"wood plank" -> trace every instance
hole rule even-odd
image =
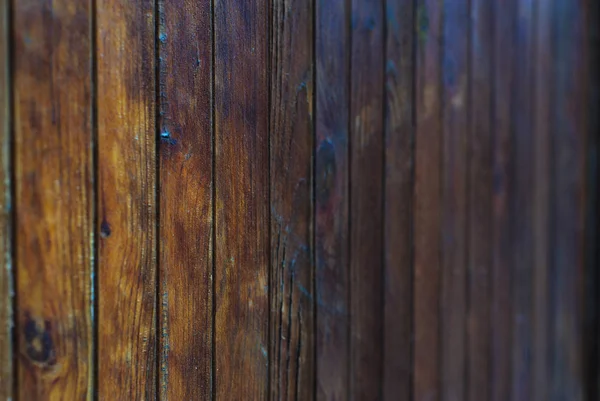
[[[65,0],[46,2],[28,0],[13,2],[15,35],[14,52],[15,174],[16,194],[16,265],[18,269],[17,291],[18,307],[17,316],[19,400],[91,399],[93,394],[93,362],[92,259],[94,192],[93,187],[91,65],[91,1],[72,2]]]
[[[383,337],[383,184],[384,129],[383,125],[384,71],[384,36],[383,1],[352,0],[351,19],[350,130],[350,311],[350,398],[358,400],[380,398],[382,389]]]
[[[491,308],[491,266],[493,229],[492,224],[492,95],[492,56],[493,52],[492,31],[492,3],[487,0],[472,0],[470,14],[471,21],[470,66],[470,106],[468,146],[469,157],[468,172],[468,209],[467,213],[468,225],[468,276],[467,359],[467,393],[465,398],[472,401],[489,400],[490,396],[491,326],[490,316]]]
[[[155,43],[154,1],[98,0],[96,4],[97,30],[97,86],[99,198],[98,220],[99,242],[98,357],[98,395],[100,400],[124,399],[129,400],[156,399],[156,210]]]
[[[467,275],[466,265],[467,261],[467,181],[468,168],[467,159],[469,82],[468,68],[469,0],[448,0],[444,2],[443,77],[443,128],[442,201],[442,270],[441,307],[442,311],[441,342],[441,350],[442,400],[447,401],[463,401],[466,395],[465,380],[467,372],[466,345]]]
[[[491,315],[492,322],[491,401],[505,401],[510,399],[511,381],[511,345],[512,327],[511,312],[512,308],[511,291],[511,257],[512,253],[511,242],[511,226],[509,202],[513,196],[511,173],[512,167],[511,108],[514,53],[514,28],[513,19],[516,0],[510,0],[504,4],[494,3],[494,48],[493,61],[494,65],[493,88],[493,165],[493,224],[492,299],[492,308]]]
[[[551,227],[550,216],[551,161],[550,112],[552,85],[547,84],[552,81],[551,77],[552,55],[551,28],[552,8],[547,6],[545,1],[537,0],[534,6],[535,17],[534,48],[533,58],[534,66],[534,92],[533,129],[535,154],[533,171],[534,177],[534,266],[534,285],[533,294],[534,300],[532,336],[534,346],[532,364],[532,400],[537,401],[548,401],[550,384],[549,379],[549,308],[549,281],[550,231]]]
[[[316,382],[317,400],[348,400],[350,354],[349,350],[349,191],[349,92],[350,64],[349,19],[351,10],[347,1],[316,1],[316,97],[315,226],[316,277],[317,311],[316,349],[317,361]]]
[[[312,203],[313,183],[313,158],[314,142],[313,99],[314,93],[313,2],[296,0],[290,1],[276,0],[272,2],[271,21],[271,94],[270,133],[271,268],[270,277],[271,298],[270,337],[270,400],[314,400],[315,365],[314,360],[315,301],[314,292],[313,207]]]
[[[586,147],[589,140],[587,106],[590,75],[588,70],[589,56],[585,38],[587,6],[585,1],[556,0],[553,9],[553,30],[554,56],[553,75],[554,91],[552,101],[552,128],[553,156],[552,173],[554,182],[552,196],[554,200],[551,211],[554,227],[552,234],[551,272],[551,331],[552,335],[551,352],[551,384],[550,401],[567,400],[579,401],[584,399],[583,366],[583,317],[585,262],[584,244],[586,189],[585,181],[586,163]]]
[[[417,46],[416,57],[416,96],[415,167],[414,200],[414,341],[414,385],[413,396],[415,400],[439,400],[441,395],[440,358],[440,319],[441,257],[441,202],[442,132],[441,119],[442,107],[440,98],[442,93],[441,49],[442,31],[442,6],[438,0],[419,0],[417,4],[416,17]]]
[[[9,1],[3,0],[0,4],[0,61],[0,400],[9,400],[14,398],[13,391],[14,378],[13,373],[13,347],[12,342],[13,314],[12,293],[13,289],[12,250],[12,239],[11,172],[12,164],[11,143],[11,83],[9,75],[10,66],[9,35]]]
[[[516,40],[514,44],[515,52],[515,74],[511,105],[514,111],[512,127],[513,133],[513,145],[512,149],[514,158],[513,177],[514,190],[511,200],[512,216],[513,222],[511,239],[513,243],[512,276],[512,295],[513,299],[512,312],[512,392],[511,399],[517,401],[529,401],[532,397],[532,366],[533,342],[532,331],[534,281],[533,283],[534,265],[534,215],[535,155],[534,150],[532,96],[533,70],[532,37],[534,25],[533,12],[533,2],[529,0],[522,0],[517,3],[515,18]]]
[[[383,379],[383,400],[410,400],[412,380],[412,335],[413,289],[412,285],[413,273],[413,226],[414,122],[413,114],[415,109],[413,79],[415,40],[414,2],[410,0],[385,0],[385,13],[387,27],[385,41],[385,96],[384,100],[385,120],[385,144],[384,231],[384,278]]]
[[[189,0],[163,1],[159,2],[159,29],[158,33],[160,84],[160,164],[159,171],[160,191],[159,276],[160,294],[159,317],[160,321],[159,350],[161,368],[159,373],[160,393],[162,399],[186,400],[211,398],[212,354],[212,301],[213,297],[212,220],[212,19],[211,2],[198,2]]]
[[[268,54],[268,1],[241,2],[236,0],[216,0],[215,7],[215,196],[216,217],[215,266],[215,369],[215,390],[217,399],[262,399],[268,396],[268,343],[269,289],[268,277],[269,255],[269,178],[267,66]]]

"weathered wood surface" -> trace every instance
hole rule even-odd
[[[159,173],[159,270],[159,382],[161,399],[186,400],[211,398],[212,356],[213,266],[212,149],[213,145],[212,122],[212,16],[211,2],[181,1],[160,1],[159,6],[158,37],[160,142]]]
[[[410,400],[412,391],[413,321],[412,317],[413,309],[413,212],[415,208],[413,200],[414,158],[414,100],[415,58],[415,9],[413,0],[385,0],[385,21],[386,27],[385,48],[384,125],[385,129],[384,156],[384,208],[383,212],[384,272],[382,288],[383,296],[383,379],[382,399],[387,400]]]
[[[471,27],[469,96],[468,101],[469,113],[467,146],[468,152],[467,234],[467,297],[469,306],[467,316],[467,387],[465,391],[465,401],[490,400],[491,331],[491,293],[492,235],[493,231],[492,220],[492,118],[493,26],[492,2],[485,0],[472,0],[470,13]]]
[[[315,377],[315,312],[317,307],[314,294],[313,198],[314,106],[314,11],[312,2],[274,0],[272,4],[271,16],[270,93],[270,218],[271,222],[270,305],[270,400],[313,400]]]
[[[415,125],[414,232],[414,270],[413,293],[414,305],[413,396],[415,400],[438,400],[441,394],[440,359],[441,354],[440,343],[441,318],[440,297],[442,269],[441,251],[442,247],[441,237],[442,215],[441,193],[442,171],[442,127],[441,123],[442,109],[441,99],[442,91],[441,45],[442,41],[442,8],[438,0],[418,0],[415,15],[417,49],[415,57]]]
[[[383,270],[383,241],[384,131],[383,118],[384,82],[384,35],[383,2],[375,0],[352,0],[351,19],[350,131],[350,206],[349,213],[350,225],[350,367],[350,399],[358,400],[381,399],[383,356]]]
[[[316,399],[321,400],[344,400],[349,398],[350,350],[349,315],[350,311],[349,296],[350,279],[349,274],[349,131],[350,61],[349,44],[351,3],[340,1],[316,1],[316,61],[316,95],[315,192],[315,236],[316,270],[315,289],[317,306],[316,349]]]
[[[97,143],[97,163],[99,178],[97,199],[99,203],[96,229],[99,234],[98,249],[98,345],[98,395],[100,400],[151,400],[156,398],[157,390],[156,376],[157,356],[156,309],[157,305],[156,238],[157,207],[156,176],[155,37],[154,2],[149,0],[131,2],[126,0],[97,0],[96,5],[97,85],[96,89],[98,134]]]
[[[215,394],[218,399],[264,399],[268,393],[269,346],[268,342],[269,316],[269,192],[268,81],[267,77],[269,3],[265,0],[243,2],[232,0],[216,0],[214,13],[215,105],[215,222],[216,226],[215,257]]]
[[[344,0],[163,0],[3,1],[0,11],[0,401],[60,399],[137,400],[199,399],[484,401],[531,400],[598,400],[600,367],[598,253],[598,57],[598,4],[588,0]]]
[[[0,102],[0,400],[4,401],[13,398],[13,383],[14,385],[12,334],[13,324],[12,317],[13,313],[12,300],[13,285],[12,222],[12,212],[11,169],[12,165],[11,142],[11,116],[10,65],[9,4],[8,0],[1,0],[0,5],[0,61]]]
[[[52,399],[91,399],[93,394],[93,359],[92,262],[94,234],[93,217],[94,196],[93,192],[91,58],[92,45],[90,1],[73,2],[64,0],[51,2],[21,1],[13,2],[14,50],[14,128],[15,204],[20,205],[16,209],[15,264],[18,268],[16,288],[16,335],[18,359],[18,398],[23,400]]]

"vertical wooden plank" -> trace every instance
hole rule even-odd
[[[568,400],[579,401],[584,399],[583,372],[583,349],[584,255],[585,201],[586,190],[585,183],[586,149],[588,138],[587,94],[589,89],[588,51],[585,47],[586,13],[586,1],[555,0],[553,10],[554,34],[552,40],[554,47],[553,81],[555,85],[552,108],[552,125],[553,159],[552,172],[554,183],[552,195],[554,201],[552,209],[553,228],[551,249],[552,277],[551,289],[552,293],[551,310],[552,321],[551,400]]]
[[[156,181],[155,82],[154,1],[97,0],[97,87],[99,198],[99,290],[98,353],[99,357],[98,392],[100,400],[126,399],[130,400],[155,399],[156,395],[156,322]]]
[[[268,2],[264,0],[248,2],[233,0],[215,0],[215,169],[216,210],[215,299],[216,315],[215,319],[216,399],[262,399],[268,396],[268,327],[269,203],[268,100],[267,84],[268,30]]]
[[[416,121],[415,144],[414,225],[414,356],[414,399],[420,401],[439,400],[441,379],[439,366],[440,362],[440,327],[441,241],[441,206],[442,128],[441,124],[442,108],[440,97],[442,93],[441,49],[442,29],[442,4],[437,0],[419,0],[417,4],[416,19],[417,46],[416,63]]]
[[[9,76],[10,64],[9,40],[10,36],[9,23],[9,0],[1,0],[0,5],[0,64],[0,400],[8,400],[13,398],[13,353],[12,336],[13,322],[12,293],[13,289],[12,260],[12,217],[11,194],[11,168],[12,164],[11,145],[11,122],[10,89],[11,85]]]
[[[317,353],[317,400],[348,400],[349,372],[349,253],[348,232],[349,190],[348,185],[349,163],[349,63],[350,1],[325,0],[316,2],[316,148],[315,184],[316,188],[315,225],[317,326],[316,343]]]
[[[470,99],[468,147],[469,151],[468,178],[469,182],[467,219],[468,219],[468,275],[467,362],[467,393],[465,399],[477,401],[490,399],[490,352],[491,322],[490,318],[491,304],[492,209],[492,122],[491,118],[492,104],[492,3],[487,0],[471,0],[470,16],[471,20],[470,69]]]
[[[385,134],[384,229],[384,282],[383,373],[383,400],[410,400],[412,383],[412,335],[413,289],[412,285],[413,271],[413,243],[412,232],[414,206],[412,193],[414,156],[413,152],[414,140],[414,84],[415,12],[413,0],[385,0],[386,31],[385,44],[386,59],[385,64],[385,95],[384,102],[385,118],[384,122]]]
[[[533,77],[534,81],[533,106],[533,144],[535,151],[534,164],[534,216],[534,253],[533,324],[532,331],[534,348],[532,362],[532,400],[537,401],[544,401],[548,399],[550,386],[549,377],[549,302],[549,262],[550,250],[549,245],[551,224],[550,223],[551,182],[550,178],[551,154],[551,148],[550,127],[551,115],[550,111],[552,86],[551,71],[552,60],[551,25],[551,8],[546,0],[537,0],[534,6],[535,17],[534,50],[533,58],[534,68]]]
[[[93,392],[92,281],[93,205],[91,66],[91,10],[89,1],[42,1],[27,0],[13,2],[15,38],[14,102],[15,124],[16,208],[16,264],[19,268],[17,287],[18,305],[17,318],[19,399],[26,400],[91,399]]]
[[[271,77],[270,134],[271,269],[270,276],[271,299],[270,336],[270,400],[314,400],[315,365],[314,360],[314,280],[313,245],[313,207],[312,203],[313,183],[313,98],[314,94],[313,1],[288,0],[273,0],[271,15]]]
[[[382,389],[383,331],[383,219],[383,141],[384,37],[383,2],[379,0],[352,0],[351,16],[350,131],[350,325],[350,399],[359,400],[380,398]]]
[[[469,4],[468,0],[448,0],[444,2],[443,77],[443,156],[442,189],[442,276],[441,303],[442,313],[441,342],[442,397],[443,401],[461,401],[465,399],[466,358],[466,308],[467,220],[467,159],[469,80],[468,72]]]
[[[532,67],[533,54],[532,50],[533,16],[533,2],[529,0],[520,0],[515,11],[515,25],[516,40],[514,45],[515,51],[514,75],[511,106],[513,110],[513,145],[514,165],[513,176],[514,190],[511,200],[512,216],[513,222],[511,239],[513,243],[512,308],[512,400],[519,401],[532,400],[532,343],[533,295],[534,287],[533,276],[534,256],[533,219],[535,172],[532,124],[533,112],[532,94],[533,82]]]
[[[212,17],[211,1],[198,2],[188,0],[168,1],[161,0],[159,4],[159,27],[158,31],[160,86],[160,164],[159,171],[160,193],[159,272],[160,297],[159,308],[160,330],[159,341],[160,369],[159,378],[161,399],[186,400],[211,398],[212,352],[212,276],[213,272],[212,245]]]
[[[492,324],[491,397],[491,401],[505,401],[510,399],[511,379],[511,338],[512,334],[511,313],[512,308],[511,291],[511,268],[512,264],[511,229],[509,202],[513,194],[511,176],[512,161],[511,118],[511,106],[514,52],[513,48],[514,36],[513,12],[516,0],[510,0],[502,4],[493,2],[494,23],[493,84],[493,156],[493,213],[492,290],[492,307],[491,316]]]

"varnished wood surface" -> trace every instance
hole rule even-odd
[[[21,1],[13,3],[14,43],[14,125],[15,145],[14,152],[16,220],[15,235],[16,297],[18,301],[15,314],[18,385],[17,398],[24,400],[92,399],[94,367],[92,262],[94,234],[93,217],[94,194],[93,189],[91,59],[92,45],[90,11],[91,2],[56,1],[52,2]]]
[[[155,38],[154,5],[153,1],[99,0],[96,4],[97,85],[96,90],[98,136],[97,141],[97,165],[99,177],[97,198],[98,266],[98,319],[97,340],[98,366],[97,391],[100,400],[151,400],[157,397],[156,369],[157,347],[156,315],[157,311],[156,232],[157,204],[156,179]]]
[[[163,1],[159,3],[158,27],[159,65],[159,111],[160,131],[158,180],[159,184],[159,299],[159,392],[162,399],[184,400],[209,399],[211,395],[212,357],[213,244],[212,171],[213,160],[212,153],[213,140],[212,123],[212,11],[210,2],[183,1]]]
[[[598,243],[597,28],[598,4],[588,0],[340,0],[134,0],[3,0],[0,11],[0,400],[98,399],[103,400],[385,400],[438,401],[597,400],[600,367]]]

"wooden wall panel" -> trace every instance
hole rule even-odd
[[[350,365],[349,344],[349,288],[350,284],[349,271],[349,149],[350,43],[350,6],[348,1],[316,1],[316,125],[315,162],[315,212],[316,292],[317,306],[316,353],[317,357],[316,378],[316,394],[318,400],[348,399]]]
[[[313,206],[314,94],[314,53],[313,44],[314,10],[312,1],[290,1],[276,0],[272,2],[271,25],[270,143],[270,211],[271,215],[270,326],[270,400],[314,400],[315,360],[315,322],[314,313],[316,309],[314,286]]]
[[[472,0],[470,14],[471,23],[469,67],[470,81],[468,105],[469,105],[468,149],[467,238],[468,243],[467,278],[467,369],[466,378],[467,384],[465,399],[475,401],[490,399],[491,331],[491,299],[492,215],[492,98],[493,44],[492,3],[487,0]]]
[[[550,338],[549,321],[549,290],[550,230],[552,226],[550,221],[551,155],[550,120],[550,111],[552,87],[548,84],[551,80],[552,51],[551,36],[552,8],[547,6],[547,1],[537,0],[534,6],[535,29],[532,56],[534,60],[533,85],[533,146],[535,150],[534,166],[534,208],[533,212],[534,226],[534,257],[533,319],[532,323],[534,351],[532,362],[532,400],[537,401],[547,400],[549,392],[549,342]]]
[[[415,39],[415,9],[413,0],[385,0],[386,35],[385,40],[385,67],[384,96],[385,130],[384,155],[385,167],[383,222],[384,260],[385,264],[382,289],[384,295],[383,358],[383,400],[410,400],[412,391],[413,299],[413,212],[416,208],[413,203],[414,153],[414,117]]]
[[[551,194],[553,201],[550,211],[554,226],[551,242],[551,290],[550,311],[551,319],[550,400],[584,400],[583,342],[584,264],[584,246],[586,190],[585,180],[586,172],[586,147],[591,133],[588,129],[589,120],[587,103],[590,77],[588,67],[589,49],[585,48],[587,2],[556,0],[553,9],[553,31],[554,59],[553,72],[554,90],[551,107],[552,119],[551,131],[553,159],[551,170],[554,185]]]
[[[492,80],[493,100],[492,120],[493,130],[493,230],[492,239],[493,243],[492,258],[492,307],[491,316],[492,326],[491,397],[491,401],[502,401],[510,399],[511,382],[512,300],[511,284],[512,276],[511,219],[510,200],[514,196],[512,174],[513,147],[511,130],[512,124],[512,111],[511,107],[514,71],[513,67],[514,57],[514,26],[513,19],[516,1],[510,0],[504,4],[494,3],[494,34],[494,51],[493,55],[494,69]]]
[[[156,166],[154,1],[98,0],[96,4],[98,157],[99,190],[98,225],[99,238],[98,295],[98,396],[100,400],[151,400],[156,398],[156,233]]]
[[[160,1],[158,35],[160,83],[160,108],[159,227],[159,281],[160,295],[159,318],[160,364],[159,381],[161,398],[178,400],[211,399],[212,371],[213,268],[212,219],[212,145],[212,16],[211,1]]]
[[[414,400],[438,400],[441,394],[440,359],[441,354],[440,343],[441,318],[440,299],[442,261],[441,257],[442,241],[441,234],[442,214],[441,193],[442,167],[442,128],[441,124],[442,108],[441,98],[442,92],[441,47],[442,33],[442,6],[438,0],[419,0],[417,4],[416,17],[416,36],[415,116],[416,121],[415,136],[414,231],[414,357]]]
[[[74,2],[66,1],[40,2],[31,0],[13,2],[15,32],[14,43],[15,182],[16,186],[16,242],[17,290],[18,396],[22,400],[71,399],[91,399],[94,390],[92,384],[94,365],[93,357],[92,262],[94,192],[92,159],[91,34],[91,1]]]
[[[2,0],[0,4],[0,61],[0,401],[8,400],[13,398],[13,348],[12,343],[13,315],[12,295],[13,287],[12,239],[11,172],[12,163],[11,144],[11,108],[10,53],[10,31],[9,0]]]
[[[269,170],[267,60],[268,54],[268,2],[264,0],[245,2],[230,0],[215,0],[215,201],[216,237],[215,260],[215,390],[217,399],[261,399],[268,395],[268,352],[269,286],[268,277],[269,255]]]
[[[351,18],[350,119],[350,209],[350,355],[350,398],[357,400],[380,398],[382,389],[383,335],[383,188],[384,181],[383,170],[384,164],[383,131],[384,35],[383,2],[375,0],[352,0]]]

